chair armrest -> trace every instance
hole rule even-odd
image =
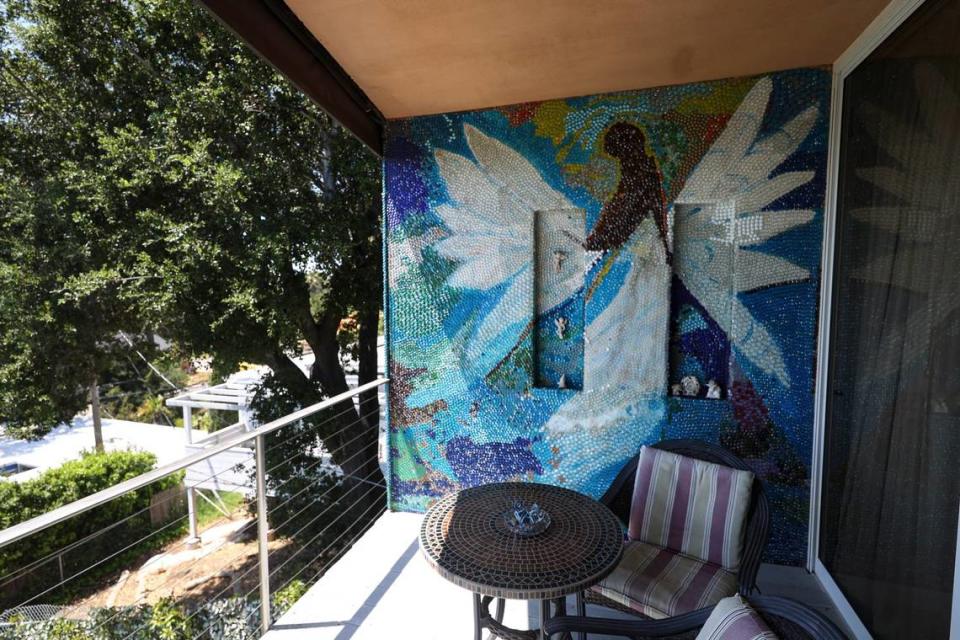
[[[623,637],[633,640],[642,640],[646,638],[667,637],[698,629],[703,626],[714,607],[707,607],[698,610],[670,618],[660,620],[642,619],[627,620],[584,616],[560,616],[548,619],[543,628],[546,638],[552,638],[555,634],[583,632]]]
[[[798,626],[812,638],[819,640],[847,640],[846,634],[824,615],[818,611],[802,603],[788,598],[773,596],[754,596],[748,599],[750,605],[762,616],[767,618],[774,616],[773,620],[767,619],[773,631],[777,632],[776,618],[780,618]]]

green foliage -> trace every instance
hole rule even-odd
[[[218,371],[234,370],[242,361],[269,365],[302,406],[347,388],[337,357],[337,325],[352,310],[375,323],[380,300],[379,164],[369,152],[194,3],[186,0],[105,2],[79,0],[11,0],[0,6],[0,259],[0,415],[17,435],[36,437],[85,406],[85,388],[94,376],[105,377],[130,348],[116,338],[120,330],[145,345],[152,331],[174,340],[189,354],[211,353]],[[319,357],[306,376],[290,360],[304,339]],[[311,285],[323,294],[311,301]]]
[[[309,587],[303,580],[295,579],[279,590],[273,596],[274,613],[275,617],[286,611],[308,591]]]
[[[172,340],[188,354],[211,354],[215,372],[230,372],[244,363],[266,364],[274,371],[262,393],[264,421],[347,389],[337,336],[340,320],[355,311],[361,383],[376,376],[376,328],[381,297],[380,168],[376,158],[198,6],[189,0],[102,2],[83,0],[9,0],[0,6],[0,287],[0,415],[15,434],[37,436],[82,409],[91,377],[116,379],[131,350],[115,337],[122,331],[148,350],[152,332]],[[353,491],[344,507],[361,511],[383,494],[358,483],[342,486],[317,460],[321,438],[347,476],[376,479],[376,417],[365,423],[339,408],[339,418],[320,419],[276,433],[268,463],[288,462],[270,473],[277,502],[296,496],[270,517],[294,516],[293,507],[311,506],[280,532],[311,531],[326,519],[309,520],[340,492]],[[306,373],[293,360],[308,344],[315,362]],[[356,519],[353,514],[339,510],[326,536]],[[376,415],[376,392],[363,398],[363,414]],[[134,406],[156,416],[156,398]],[[52,507],[49,500],[30,513]],[[21,551],[11,562],[29,557]]]
[[[102,577],[147,550],[157,548],[182,532],[183,526],[152,525],[149,510],[153,495],[181,485],[183,474],[174,474],[139,490],[131,492],[77,517],[51,527],[5,547],[0,555],[0,576],[19,575],[15,580],[0,583],[0,605],[14,605],[60,581],[62,564],[64,577],[77,576],[69,582],[67,588],[53,591],[44,597],[45,602],[59,600],[92,586],[98,586]],[[151,453],[123,452],[90,453],[24,482],[0,481],[0,529],[6,528],[151,470],[157,460]],[[158,532],[139,544],[133,543],[154,531]],[[93,570],[81,572],[99,561],[104,561]],[[53,554],[66,548],[60,556]]]
[[[107,370],[100,375],[99,386],[101,406],[108,416],[119,419],[172,425],[181,413],[177,408],[165,406],[165,400],[189,384],[189,376],[183,368],[179,352],[175,349],[166,352],[150,349],[145,352],[151,363],[160,373],[149,367],[135,354],[128,354],[112,363]]]
[[[194,428],[210,433],[218,431],[234,424],[238,419],[237,413],[231,411],[209,410],[194,410],[193,423]],[[177,426],[182,426],[182,416],[176,422]]]
[[[146,627],[151,633],[151,637],[160,640],[175,640],[193,635],[193,629],[187,613],[176,605],[171,599],[162,599],[151,607],[149,622]]]
[[[163,599],[154,604],[131,607],[110,607],[94,609],[87,620],[56,619],[44,622],[13,621],[12,626],[0,627],[0,640],[255,640],[260,637],[260,613],[258,600],[233,597],[209,602],[192,611],[170,599]],[[286,612],[309,588],[303,581],[295,580],[272,595],[271,614],[274,620]]]

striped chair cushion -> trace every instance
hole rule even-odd
[[[628,532],[629,538],[674,550],[735,572],[739,569],[747,514],[750,504],[754,473],[643,446],[639,455]]]
[[[697,636],[695,640],[777,640],[778,636],[771,630],[761,616],[738,595],[720,600]]]
[[[717,565],[703,562],[663,548],[641,542],[631,541],[626,543],[623,556],[616,569],[593,589],[605,597],[651,618],[658,619],[670,617],[712,605],[737,591],[737,576]]]

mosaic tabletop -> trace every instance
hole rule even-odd
[[[422,524],[420,538],[421,549],[430,564],[444,577],[457,585],[483,595],[514,599],[551,599],[577,592],[597,583],[613,570],[622,555],[623,533],[619,520],[607,507],[586,496],[567,489],[543,484],[508,482],[491,484],[466,489],[442,498],[428,510]],[[517,501],[538,505],[550,515],[551,522],[544,532],[524,538],[508,529],[504,514],[512,510]]]

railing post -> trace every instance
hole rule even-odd
[[[257,505],[260,588],[261,627],[262,634],[266,634],[269,630],[271,623],[269,559],[268,539],[269,525],[267,519],[267,511],[265,446],[264,435],[258,435],[255,439],[256,473]]]
[[[185,474],[184,481],[186,485],[186,493],[188,513],[189,535],[186,545],[187,548],[199,547],[201,541],[199,536],[196,509],[196,489],[189,484],[189,471]],[[192,443],[192,408],[184,406],[183,409],[183,420],[185,439],[188,445]]]

